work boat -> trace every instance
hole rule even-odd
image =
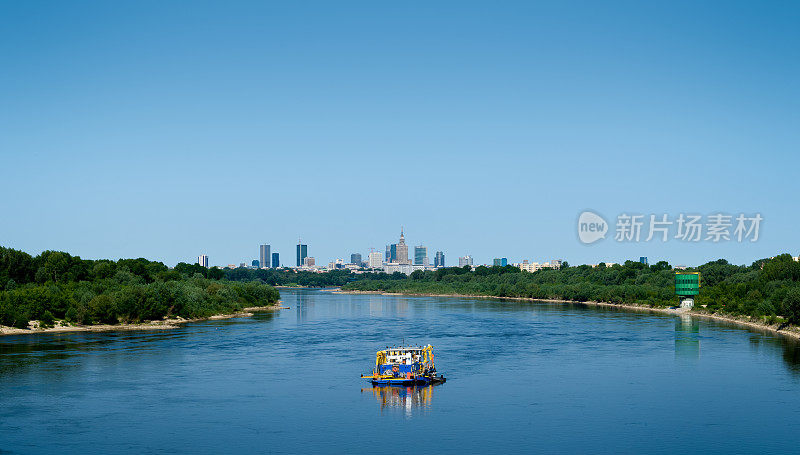
[[[375,367],[370,375],[361,375],[362,378],[371,381],[373,385],[388,385],[407,386],[443,383],[446,379],[441,375],[437,375],[434,360],[433,349],[431,345],[423,347],[389,347],[376,353]]]

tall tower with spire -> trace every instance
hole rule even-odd
[[[397,262],[400,264],[411,264],[408,254],[408,247],[405,242],[404,235],[404,230],[401,225],[401,234],[396,248],[397,250]]]

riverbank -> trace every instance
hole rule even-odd
[[[271,287],[278,289],[335,289],[342,289],[336,286],[316,286],[294,285],[296,286],[288,285],[275,285]]]
[[[505,297],[477,295],[442,294],[420,293],[393,293],[381,291],[371,291],[343,290],[339,288],[331,292],[345,294],[373,294],[393,296],[447,297],[486,298],[500,300],[521,301],[549,303],[568,303],[619,309],[638,312],[645,312],[678,316],[689,316],[729,323],[753,330],[762,331],[785,336],[800,340],[800,328],[794,326],[781,329],[779,324],[771,325],[746,316],[739,317],[708,313],[703,308],[696,308],[692,310],[674,307],[670,308],[660,308],[631,304],[617,304],[605,302],[561,300],[555,299],[541,299],[517,297]]]
[[[275,305],[243,308],[240,312],[215,315],[203,318],[187,319],[181,317],[169,318],[162,320],[139,323],[121,324],[113,324],[75,325],[62,321],[56,321],[53,327],[39,328],[39,321],[30,321],[28,330],[12,327],[0,326],[0,336],[5,335],[35,334],[50,333],[85,332],[129,331],[140,330],[165,330],[177,328],[186,323],[197,322],[208,320],[217,320],[241,317],[251,317],[257,312],[275,311],[290,308],[282,306],[279,300]]]

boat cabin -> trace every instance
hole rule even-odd
[[[389,347],[376,353],[376,361],[375,372],[381,375],[387,375],[404,376],[409,373],[421,374],[434,369],[432,346],[405,347]]]

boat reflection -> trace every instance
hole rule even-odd
[[[437,385],[426,385],[424,386],[398,387],[396,386],[374,386],[361,389],[362,393],[371,392],[380,405],[381,410],[395,408],[404,410],[406,415],[410,416],[414,410],[422,410],[427,407],[431,406],[434,389]]]
[[[695,361],[699,359],[700,355],[700,324],[698,320],[687,314],[683,314],[675,321],[675,356],[676,360],[682,360]]]

